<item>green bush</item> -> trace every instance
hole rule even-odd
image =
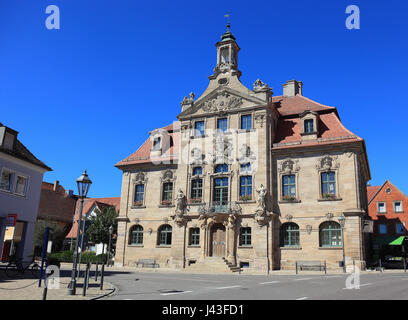
[[[99,262],[97,263],[102,263],[107,261],[107,254],[104,254],[96,255],[95,252],[86,251],[82,253],[81,258],[81,264],[86,263],[94,263]],[[73,262],[73,258],[74,252],[72,251],[64,251],[60,252],[57,252],[49,254],[48,257],[49,259],[53,259],[53,261],[66,262]],[[79,254],[78,256],[78,263],[79,261]]]

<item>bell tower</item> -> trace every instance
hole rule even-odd
[[[216,43],[217,53],[217,64],[214,70],[214,75],[210,76],[209,79],[215,79],[219,74],[228,72],[231,76],[233,75],[241,76],[241,73],[238,69],[238,53],[240,49],[236,42],[234,35],[230,32],[230,23],[228,19],[227,27],[227,31],[221,36],[221,41]],[[227,16],[229,18],[229,13]]]

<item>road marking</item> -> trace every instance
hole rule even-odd
[[[121,299],[124,300],[134,300],[132,299],[126,298],[128,299]]]
[[[272,284],[281,282],[279,281],[272,281],[270,282],[263,282],[258,284]]]
[[[326,278],[339,278],[343,276],[341,276],[326,276]]]
[[[240,285],[238,285],[234,286],[222,287],[215,288],[219,290],[220,289],[227,289],[240,287]]]
[[[159,294],[164,296],[169,295],[174,295],[179,294],[190,293],[194,291],[184,291],[180,292],[176,292],[168,293]]]
[[[295,279],[293,280],[297,281],[310,280],[314,278],[302,278],[300,279]]]
[[[368,285],[372,285],[372,283],[366,283],[368,284],[355,285],[355,288],[354,286],[351,288],[342,288],[345,289],[351,289],[349,290],[355,289],[359,289],[359,287],[368,286]]]
[[[309,298],[307,297],[304,297],[296,299],[297,300],[305,300]]]

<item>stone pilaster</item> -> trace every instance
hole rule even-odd
[[[354,209],[350,210],[347,210],[343,213],[345,217],[344,232],[344,239],[345,257],[347,270],[353,267],[353,260],[355,265],[361,269],[365,269],[364,252],[364,246],[362,228],[362,217],[365,212],[358,209]]]
[[[186,225],[184,224],[180,226],[174,225],[172,230],[172,238],[171,255],[170,266],[174,268],[185,268],[185,259],[186,237]]]

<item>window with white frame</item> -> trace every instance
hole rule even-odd
[[[26,194],[27,178],[27,177],[21,175],[17,175],[15,190],[15,192],[16,194],[24,196]]]
[[[377,210],[378,208],[377,212],[380,213],[386,213],[386,206],[385,202],[378,202],[377,205]]]
[[[402,203],[402,201],[395,201],[394,204],[394,212],[398,213],[403,212]]]
[[[13,172],[9,171],[11,170],[3,169],[1,173],[0,188],[2,190],[10,192],[12,191],[12,186]]]

